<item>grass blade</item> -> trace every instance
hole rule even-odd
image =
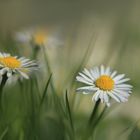
[[[0,140],[3,140],[4,136],[6,135],[8,131],[8,127],[6,127],[4,131],[2,133],[0,137]]]
[[[46,93],[48,89],[49,84],[51,80],[52,74],[51,74],[48,80],[43,93],[40,103],[40,107],[41,107],[44,101],[46,94]]]
[[[72,118],[71,111],[68,99],[68,95],[66,94],[68,94],[66,89],[65,99],[66,103],[66,105],[67,109],[70,121],[71,129],[72,127],[73,137],[74,135],[74,129],[73,122]]]

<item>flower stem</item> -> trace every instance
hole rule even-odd
[[[97,119],[94,124],[94,129],[103,117],[105,113],[106,109],[106,105],[103,110]]]
[[[95,104],[95,105],[92,112],[91,116],[90,116],[88,124],[91,125],[92,125],[96,117],[96,114],[98,110],[100,102],[100,100],[98,100]]]
[[[37,59],[38,54],[40,50],[40,46],[36,45],[34,45],[33,52],[33,57],[32,55],[33,59]]]
[[[2,76],[2,80],[0,86],[0,109],[2,109],[2,101],[3,93],[3,89],[5,85],[8,78],[7,75],[7,73],[6,73]]]
[[[97,112],[100,104],[100,100],[98,100],[95,104],[95,105],[92,112],[90,117],[88,121],[87,129],[85,129],[90,131],[87,131],[87,132],[83,138],[83,140],[87,140],[90,139],[90,138],[94,131],[92,128],[93,128],[93,124],[94,124],[97,118]]]

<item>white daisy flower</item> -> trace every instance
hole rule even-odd
[[[81,87],[77,89],[77,92],[82,92],[83,94],[94,93],[92,99],[93,101],[97,101],[100,99],[102,103],[104,103],[108,106],[110,106],[110,97],[117,101],[118,102],[125,102],[127,101],[132,89],[132,86],[128,84],[124,83],[130,80],[129,78],[125,78],[125,74],[119,74],[118,76],[116,71],[111,71],[109,67],[105,68],[106,67],[102,66],[99,68],[100,67],[96,67],[94,68],[89,70],[85,69],[84,70],[82,73],[79,73],[79,76],[76,77],[77,81],[78,81],[87,85],[88,86]]]
[[[33,44],[39,46],[40,46],[44,45],[42,46],[46,45],[48,38],[47,32],[44,30],[36,30],[30,29],[28,30],[24,30],[20,32],[16,32],[14,36],[15,40],[19,42],[20,43],[29,44]]]
[[[58,32],[57,34],[57,30],[55,33],[55,31],[52,33],[51,33],[44,28],[42,29],[43,28],[39,29],[41,28],[37,29],[39,28],[35,29],[33,28],[31,29],[25,30],[18,32],[15,33],[14,38],[17,42],[30,45],[35,46],[43,46],[47,47],[48,45],[48,47],[57,46],[62,46],[63,44],[62,38],[60,38],[61,34]]]
[[[15,74],[18,74],[27,79],[29,79],[29,76],[28,75],[31,71],[39,69],[38,68],[38,66],[36,62],[35,61],[31,61],[31,60],[24,57],[17,58],[19,57],[15,56],[11,56],[10,54],[6,53],[0,53],[0,76],[4,75],[4,74],[8,75],[6,76],[9,77]]]

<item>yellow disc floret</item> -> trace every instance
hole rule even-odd
[[[111,77],[106,75],[104,75],[100,76],[95,82],[95,85],[102,90],[106,90],[104,91],[108,90],[112,90],[114,87],[114,81]]]
[[[34,35],[33,39],[34,43],[38,45],[40,45],[44,44],[44,43],[46,39],[46,34],[43,32],[38,32]]]
[[[21,66],[21,62],[17,59],[14,57],[8,56],[10,57],[6,57],[0,58],[0,64],[1,64],[6,67],[13,69],[18,68]]]

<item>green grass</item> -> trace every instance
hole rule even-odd
[[[43,47],[38,49],[38,51],[32,49],[31,53],[28,57],[36,59],[39,63],[41,65],[38,71],[32,74],[30,79],[21,81],[20,80],[14,81],[12,85],[4,84],[3,90],[0,90],[2,94],[0,117],[0,140],[74,140],[116,140],[120,134],[120,140],[135,140],[139,139],[139,135],[140,129],[138,123],[131,125],[137,120],[133,118],[130,111],[129,116],[125,116],[121,110],[117,111],[117,106],[121,106],[125,112],[125,106],[119,105],[115,105],[107,109],[98,102],[96,104],[92,103],[90,96],[78,95],[75,91],[78,86],[78,84],[75,79],[76,75],[85,67],[94,67],[97,63],[89,64],[89,59],[99,59],[93,56],[94,51],[103,49],[94,47],[97,36],[93,34],[90,39],[89,44],[87,44],[86,48],[81,48],[80,46],[76,46],[76,48],[69,48],[69,46],[63,46],[59,51],[57,47],[53,53],[48,48],[46,49]],[[129,66],[125,67],[125,63],[129,60],[128,54],[130,54],[127,44],[128,39],[124,39],[121,47],[112,47],[119,39],[119,31],[114,33],[114,38],[111,40],[108,52],[102,61],[105,65],[109,64],[114,52],[116,52],[117,56],[115,63],[111,65],[123,72],[130,73],[133,79],[132,84],[137,85],[136,90],[134,87],[134,98],[135,96],[135,91],[139,91],[139,79],[135,81],[132,74],[129,70]],[[26,48],[21,48],[10,38],[1,39],[1,51],[9,52],[13,55],[17,55],[22,56],[22,51],[27,52]],[[135,97],[132,102],[128,103],[128,108],[135,101]]]

